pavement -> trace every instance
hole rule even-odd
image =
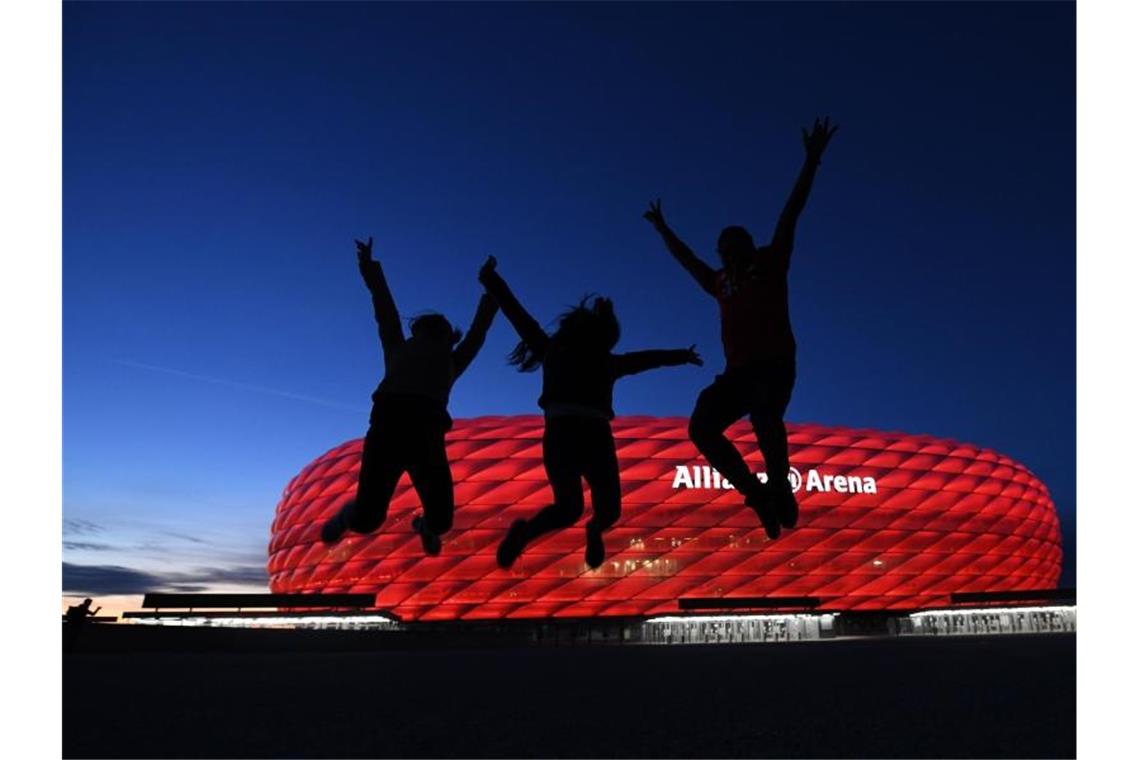
[[[358,635],[347,649],[294,647],[195,646],[185,632],[178,647],[143,646],[138,632],[125,646],[82,646],[63,656],[63,757],[1066,757],[1076,754],[1076,639],[1074,634],[860,639],[771,644],[667,646],[623,645],[535,646],[517,642],[470,646],[389,644],[370,651]]]

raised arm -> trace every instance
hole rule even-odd
[[[701,288],[711,295],[716,295],[715,284],[716,277],[715,270],[695,255],[693,251],[668,227],[663,216],[660,199],[654,203],[650,203],[649,209],[642,216],[649,221],[661,236],[668,250],[673,256],[697,282]]]
[[[497,261],[491,255],[479,271],[479,280],[494,299],[521,338],[538,357],[545,354],[550,338],[537,322],[523,307],[511,291],[506,283],[496,270]]]
[[[631,352],[613,355],[613,363],[614,377],[618,378],[665,366],[677,366],[686,364],[703,365],[703,361],[692,345],[687,349],[665,350],[648,350]]]
[[[466,335],[453,352],[453,356],[456,378],[460,375],[471,363],[484,343],[486,335],[498,310],[498,304],[493,297],[486,293],[482,293],[474,318]]]
[[[404,342],[405,338],[397,309],[379,262],[372,258],[372,236],[366,243],[356,239],[358,263],[361,274],[371,294],[375,318],[378,326],[381,343],[385,353]]]
[[[806,204],[816,172],[828,143],[838,126],[831,126],[828,117],[821,123],[817,117],[810,134],[806,129],[802,130],[805,153],[805,159],[795,184],[781,213],[770,245],[777,254],[782,257],[787,269],[794,244],[794,235],[797,221]]]

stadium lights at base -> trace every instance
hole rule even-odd
[[[183,617],[142,617],[134,618],[132,623],[145,625],[234,628],[271,628],[288,629],[307,628],[330,629],[378,628],[397,628],[398,623],[384,616],[367,615],[355,616],[279,616],[275,615],[259,616],[228,617],[187,615]]]

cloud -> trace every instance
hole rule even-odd
[[[253,566],[240,566],[221,568],[199,568],[189,573],[167,576],[180,582],[217,584],[259,584],[268,586],[269,577],[267,570],[263,564]]]
[[[152,372],[160,373],[197,381],[265,395],[269,395],[340,410],[356,412],[366,411],[366,409],[357,405],[352,405],[280,389],[238,382],[226,379],[193,373],[178,369],[128,360],[114,359],[115,363],[125,366]]]
[[[224,567],[200,567],[187,572],[167,573],[147,572],[116,565],[81,565],[63,562],[63,592],[74,594],[144,594],[150,592],[179,591],[188,593],[206,591],[213,585],[252,585],[268,587],[268,574],[265,566],[255,565]]]
[[[141,594],[155,590],[161,583],[157,576],[120,566],[106,565],[93,566],[72,564],[63,562],[63,592],[79,594]]]
[[[209,544],[210,542],[203,538],[183,533],[172,531],[163,531],[164,535],[189,542],[199,544]]]
[[[63,531],[64,535],[87,535],[104,532],[105,528],[97,523],[87,520],[71,518],[65,518],[63,521]]]
[[[63,543],[63,547],[68,550],[77,551],[113,551],[116,547],[111,544],[76,541],[65,541]]]

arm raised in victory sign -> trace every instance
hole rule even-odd
[[[378,326],[381,343],[385,353],[402,344],[405,340],[399,315],[380,263],[372,258],[372,240],[370,236],[367,243],[356,240],[358,263],[361,274],[371,294],[376,322]]]

